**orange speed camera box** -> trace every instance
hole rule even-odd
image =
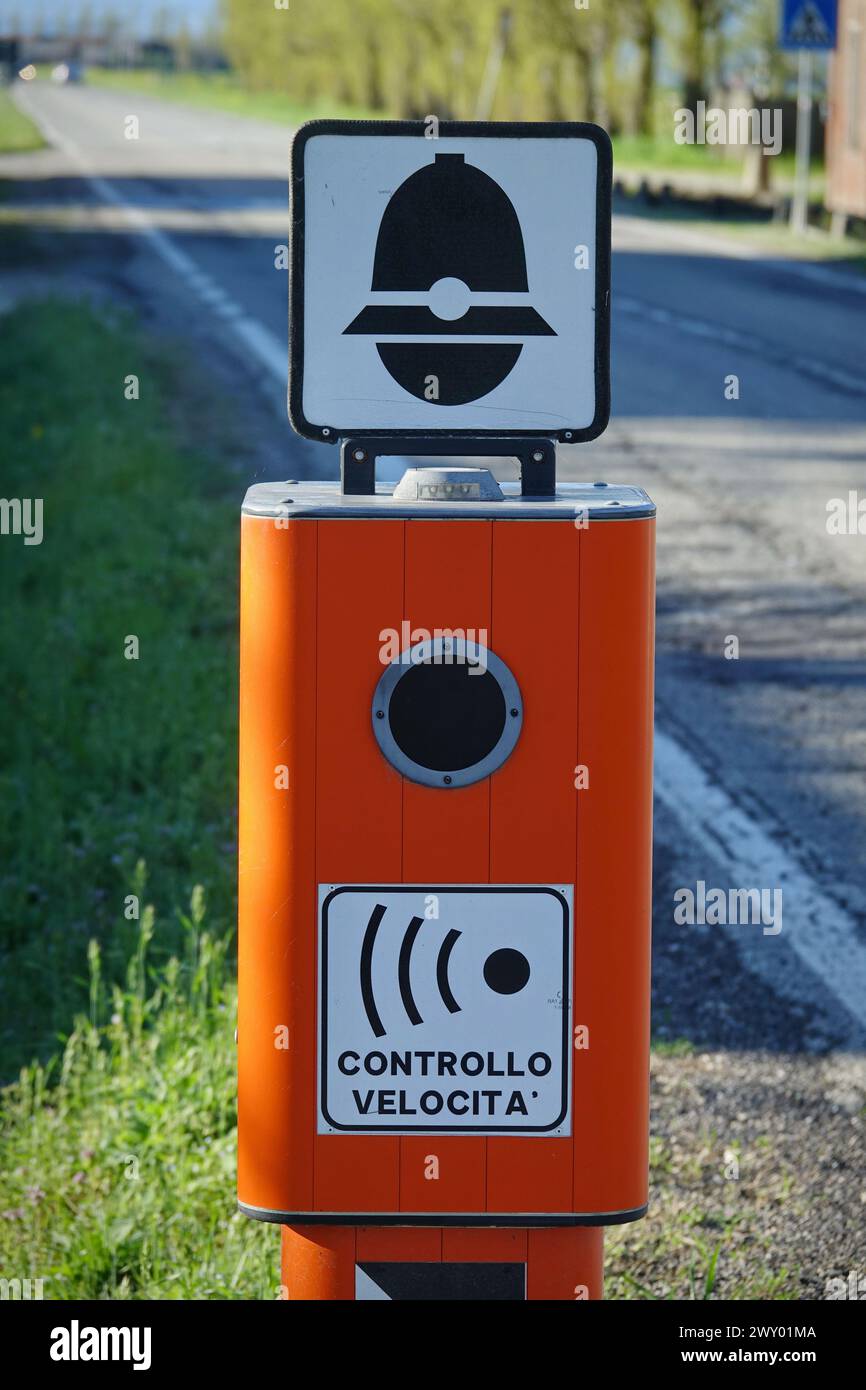
[[[410,470],[400,485],[360,497],[334,483],[259,484],[247,493],[242,529],[240,824],[239,1200],[249,1216],[291,1224],[520,1226],[601,1225],[640,1217],[647,1202],[648,1124],[654,506],[639,488],[563,485],[550,497],[528,498],[482,469]]]

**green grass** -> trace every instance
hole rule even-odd
[[[649,173],[684,172],[715,174],[735,182],[741,180],[744,161],[742,156],[727,158],[723,147],[706,145],[678,145],[674,139],[672,124],[670,136],[615,136],[613,140],[615,171],[645,171]],[[795,154],[791,151],[784,150],[776,156],[769,157],[772,185],[787,186],[795,173]],[[816,158],[812,160],[811,175],[815,188],[823,179],[824,166],[822,160]]]
[[[36,126],[16,107],[8,93],[0,89],[0,154],[26,152],[41,148],[45,144]]]
[[[234,992],[231,948],[234,905],[235,630],[237,483],[219,457],[189,448],[177,398],[178,363],[161,361],[126,321],[103,322],[84,306],[50,303],[17,309],[14,332],[0,332],[0,416],[5,440],[3,495],[44,499],[44,540],[30,547],[12,533],[0,537],[0,634],[6,705],[0,737],[1,1074],[8,1080],[27,1063],[0,1099],[0,1273],[7,1278],[43,1278],[45,1297],[275,1297],[278,1275],[278,1236],[234,1213],[235,1097]],[[140,400],[124,399],[124,376],[140,376]],[[124,659],[124,638],[139,636],[139,661]]]
[[[279,1241],[276,1229],[250,1221],[234,1210],[235,1122],[234,1026],[235,994],[227,966],[228,934],[216,939],[204,927],[204,894],[197,888],[183,922],[184,948],[158,972],[148,969],[149,947],[161,928],[150,907],[144,911],[123,986],[108,987],[102,976],[99,948],[91,944],[89,1013],[79,1018],[61,1054],[47,1066],[28,1066],[0,1100],[0,1268],[5,1278],[42,1279],[45,1299],[276,1298],[278,1289]]]
[[[0,536],[0,661],[6,674],[0,743],[0,1080],[52,1045],[86,995],[82,976],[88,940],[101,942],[109,977],[120,980],[131,948],[125,901],[134,864],[143,858],[149,866],[151,893],[162,927],[153,945],[155,962],[163,963],[181,935],[173,916],[195,883],[206,883],[218,932],[233,919],[234,852],[236,505],[223,464],[180,445],[166,417],[167,373],[126,324],[106,328],[81,306],[50,304],[16,310],[13,331],[0,332],[0,412],[4,439],[3,496],[43,499],[44,539],[28,546],[21,535]],[[131,372],[140,377],[140,400],[125,400],[124,379]],[[138,638],[139,659],[126,659],[127,637]]]
[[[675,142],[672,132],[668,139],[657,136],[617,136],[612,139],[615,167],[652,171],[661,170],[721,171],[736,177],[740,168],[740,162],[724,159],[719,148],[702,145],[680,145]]]
[[[652,1038],[652,1051],[658,1055],[671,1057],[690,1056],[695,1053],[695,1045],[687,1038],[671,1039]]]
[[[154,97],[295,126],[315,117],[324,117],[360,119],[382,114],[359,108],[322,104],[300,103],[287,93],[248,90],[233,73],[161,73],[153,70],[133,69],[118,70],[94,68],[87,71],[86,80],[89,84],[121,91],[138,92]]]

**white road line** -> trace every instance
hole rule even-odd
[[[655,741],[655,791],[689,836],[699,841],[711,858],[723,851],[733,884],[744,887],[781,887],[790,905],[784,917],[783,937],[811,972],[827,987],[861,1028],[866,1028],[866,951],[859,941],[854,920],[822,890],[791,854],[709,777],[687,751],[669,735],[657,729]],[[204,272],[137,208],[130,206],[107,180],[94,173],[83,154],[38,112],[28,111],[50,141],[64,151],[102,200],[118,208],[131,229],[145,237],[156,254],[185,280],[205,303],[213,304],[220,316],[228,319],[233,334],[283,384],[287,374],[286,348],[257,320],[249,316]]]
[[[615,295],[612,299],[613,310],[633,317],[673,328],[689,335],[758,355],[766,362],[792,369],[848,394],[866,395],[866,376],[858,376],[845,370],[799,354],[782,352],[767,340],[741,330],[728,328],[715,322],[704,320],[624,295]]]
[[[783,939],[810,971],[830,990],[860,1027],[852,1040],[862,1045],[866,1019],[866,949],[860,941],[854,918],[831,898],[792,855],[755,818],[735,802],[722,787],[711,778],[685,748],[669,735],[657,728],[655,738],[655,792],[682,827],[686,835],[701,844],[712,861],[722,859],[730,876],[728,886],[747,888],[783,889],[783,928],[778,938],[763,937],[763,949],[769,955]],[[799,997],[808,1003],[808,981],[804,981]],[[758,926],[742,930],[760,931]]]
[[[187,288],[224,321],[246,350],[285,387],[288,371],[288,347],[257,320],[248,315],[234,300],[158,227],[154,224],[146,211],[129,204],[109,181],[96,173],[81,150],[59,130],[45,115],[16,93],[16,97],[22,109],[38,126],[47,140],[64,153],[100,200],[116,208],[127,226],[145,239],[159,258],[182,278]]]

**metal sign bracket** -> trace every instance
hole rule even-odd
[[[556,465],[555,442],[549,437],[527,438],[480,436],[476,438],[452,437],[446,435],[423,436],[403,435],[345,437],[340,442],[340,472],[343,495],[371,495],[375,493],[375,471],[377,458],[389,456],[420,458],[429,456],[455,458],[468,457],[515,458],[520,465],[521,495],[528,498],[554,497],[556,490]]]

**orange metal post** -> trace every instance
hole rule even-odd
[[[487,1262],[515,1262],[525,1264],[527,1301],[593,1301],[603,1298],[603,1229],[590,1227],[555,1230],[485,1230],[458,1228],[292,1227],[282,1227],[282,1283],[287,1300],[355,1300],[355,1266],[367,1261],[429,1263]]]

